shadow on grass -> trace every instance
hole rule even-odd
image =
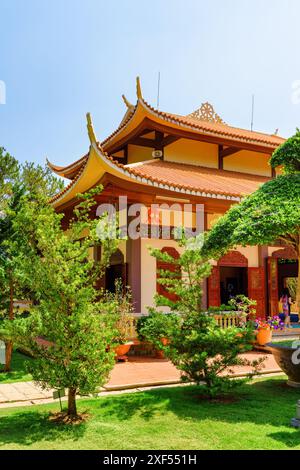
[[[68,425],[52,423],[49,420],[49,412],[27,411],[5,415],[0,417],[0,445],[11,444],[17,444],[25,446],[29,446],[37,442],[44,441],[51,441],[55,443],[56,440],[61,440],[66,439],[75,441],[81,438],[85,431],[85,423],[74,425]]]
[[[294,448],[300,445],[300,430],[295,429],[288,432],[284,432],[272,433],[268,435],[268,437],[280,442],[287,446],[289,448]]]
[[[127,420],[134,416],[138,415],[147,421],[156,415],[171,412],[181,419],[192,421],[211,420],[212,424],[219,421],[238,424],[243,423],[250,423],[260,426],[272,426],[282,430],[277,433],[268,434],[267,437],[281,442],[288,447],[297,447],[300,443],[300,431],[290,429],[290,419],[295,416],[296,403],[299,398],[299,391],[288,387],[285,379],[270,379],[244,385],[235,391],[235,395],[228,395],[235,400],[213,401],[202,399],[196,386],[190,386],[178,388],[169,388],[153,390],[138,394],[127,395],[120,397],[109,397],[99,404],[101,414],[112,419]]]
[[[161,417],[172,420],[170,413],[182,420],[189,422],[191,426],[204,420],[210,420],[212,428],[216,423],[231,423],[241,425],[257,425],[257,434],[261,433],[270,439],[270,443],[277,441],[289,448],[300,446],[300,431],[292,429],[289,425],[291,418],[295,415],[296,403],[299,398],[299,391],[285,386],[285,379],[270,379],[243,386],[234,393],[235,401],[217,402],[201,399],[199,395],[199,389],[194,386],[171,388],[164,388],[138,393],[104,397],[100,399],[90,399],[82,402],[80,408],[87,406],[90,415],[95,425],[104,424],[106,430],[106,424],[118,423],[122,424],[136,417],[144,420],[146,424],[157,417]],[[49,422],[49,413],[43,410],[25,410],[14,412],[9,410],[7,414],[0,416],[0,445],[13,444],[28,446],[37,442],[52,441],[54,445],[56,441],[69,440],[76,441],[83,437],[86,430],[86,423],[74,426],[70,425],[60,425]],[[272,425],[273,429],[265,428]],[[251,426],[250,432],[255,432]],[[175,433],[181,430],[169,431]]]

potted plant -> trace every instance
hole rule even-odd
[[[157,351],[157,357],[162,358],[164,357],[163,350],[170,342],[172,335],[172,331],[174,327],[178,324],[179,320],[179,315],[172,313],[164,313],[156,311],[153,308],[148,311],[150,312],[148,316],[140,317],[137,323],[137,329],[138,337],[140,341],[148,341],[152,343],[155,347]]]
[[[255,322],[255,326],[257,331],[256,338],[257,345],[264,346],[272,340],[272,334],[273,330],[283,329],[284,325],[284,324],[277,315],[272,317],[268,317],[268,319],[266,320],[260,319],[256,319]]]
[[[132,295],[129,287],[124,288],[121,279],[117,279],[115,283],[115,292],[111,293],[107,291],[104,295],[109,304],[114,304],[115,311],[117,312],[117,319],[115,327],[117,333],[113,340],[113,345],[116,355],[116,360],[121,361],[127,361],[128,359],[127,355],[131,347],[134,343],[131,339],[131,331],[134,320],[132,301]]]

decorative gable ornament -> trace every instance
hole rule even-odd
[[[187,116],[202,121],[227,125],[222,119],[215,111],[213,107],[210,103],[207,102],[202,104],[200,108],[196,110],[192,113]]]

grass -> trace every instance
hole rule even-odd
[[[277,341],[273,344],[275,345],[288,347],[292,347],[296,342],[297,341],[299,342],[299,340],[285,340],[283,341]],[[295,348],[296,350],[296,347]]]
[[[31,361],[33,359],[18,352],[14,349],[12,359],[11,372],[0,372],[0,384],[28,381],[32,380],[31,375],[26,372],[25,365],[26,361]]]
[[[156,389],[149,391],[91,399],[78,400],[80,412],[87,412],[90,417],[88,421],[79,425],[68,425],[56,424],[49,421],[49,412],[58,411],[58,404],[42,405],[15,409],[11,408],[0,410],[0,449],[133,449],[282,449],[300,449],[300,431],[289,427],[290,419],[295,416],[296,402],[299,398],[299,390],[286,387],[285,380],[282,376],[278,378],[260,379],[248,385],[244,385],[236,392],[235,401],[211,402],[201,399],[195,386]]]

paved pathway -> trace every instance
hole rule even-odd
[[[168,360],[145,357],[131,357],[127,363],[117,363],[113,370],[109,381],[102,390],[101,394],[108,392],[132,389],[138,389],[161,385],[170,385],[180,382],[180,375],[178,371]],[[53,401],[52,396],[52,390],[48,391],[43,390],[32,382],[19,382],[17,383],[0,385],[0,408],[49,402]],[[243,356],[253,360],[260,358],[258,357],[266,356],[263,373],[281,373],[272,355],[267,355],[257,352],[250,352]],[[250,369],[246,367],[235,367],[235,375],[245,375]]]

